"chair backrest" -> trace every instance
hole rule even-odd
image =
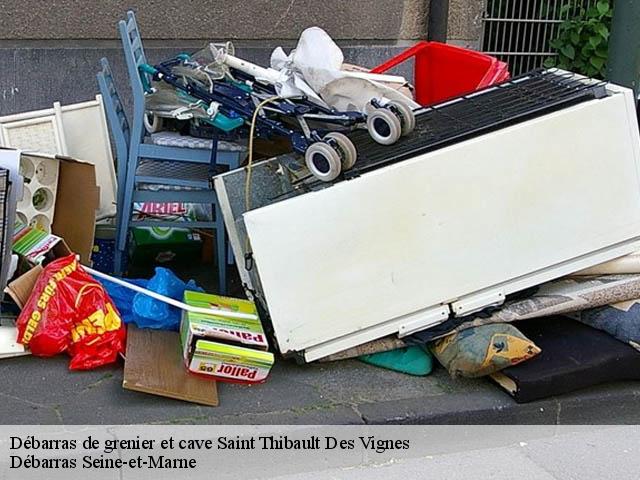
[[[126,166],[127,162],[131,131],[129,125],[121,100],[115,85],[111,69],[107,58],[102,58],[100,62],[101,69],[97,74],[97,79],[100,92],[102,96],[108,123],[115,144],[116,150],[117,164],[118,172],[122,172]]]
[[[144,95],[145,91],[142,79],[143,74],[150,81],[147,75],[139,70],[139,66],[147,61],[146,58],[134,12],[128,11],[126,20],[122,20],[117,24],[123,47],[126,64],[132,89],[134,105],[133,120],[133,135],[141,139],[145,133],[142,124],[145,109],[145,100]]]

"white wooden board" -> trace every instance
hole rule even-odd
[[[307,357],[308,361],[400,329],[405,317],[461,299],[475,308],[505,294],[634,251],[640,238],[639,134],[625,93],[591,101],[368,173],[359,178],[248,212],[244,217],[254,257],[281,351],[317,350]]]
[[[16,357],[17,356],[30,355],[29,351],[25,349],[23,345],[19,344],[16,340],[18,336],[16,326],[0,326],[0,359]]]
[[[85,102],[63,106],[56,102],[51,109],[39,110],[0,117],[0,145],[35,152],[66,155],[95,164],[97,181],[100,188],[100,204],[97,214],[98,218],[116,215],[116,175],[104,109],[101,96],[97,95],[95,99]]]
[[[95,165],[97,182],[100,189],[100,206],[96,214],[98,218],[115,215],[116,211],[116,175],[104,110],[101,96],[97,95],[95,100],[61,107],[64,130],[68,153],[72,157],[89,161]]]

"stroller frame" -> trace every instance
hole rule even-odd
[[[311,173],[321,181],[331,181],[338,177],[342,171],[352,168],[357,158],[356,148],[348,137],[339,131],[327,128],[310,128],[308,120],[348,128],[366,125],[372,138],[379,143],[388,144],[394,143],[401,135],[409,133],[415,125],[413,113],[409,108],[396,102],[382,102],[376,99],[371,99],[371,113],[367,115],[357,111],[340,111],[317,104],[304,97],[283,99],[279,97],[274,86],[260,81],[246,71],[230,67],[231,79],[212,79],[208,88],[196,80],[174,72],[175,67],[187,67],[206,72],[186,54],[180,54],[174,58],[154,66],[147,64],[140,65],[140,73],[147,94],[154,91],[146,75],[155,81],[163,81],[202,105],[209,118],[204,121],[226,133],[235,132],[246,124],[250,124],[255,115],[255,133],[257,137],[268,139],[275,135],[288,138],[294,151],[305,156],[305,162]],[[263,108],[255,114],[260,104]]]

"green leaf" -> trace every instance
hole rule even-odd
[[[562,6],[560,10],[560,14],[562,15],[564,14],[568,14],[571,8],[571,4],[567,4],[563,6]]]
[[[575,44],[573,45],[578,45],[580,42],[580,37],[579,33],[574,31],[575,32],[571,32],[570,37],[571,43]]]
[[[592,57],[588,60],[592,66],[599,71],[604,66],[605,62],[606,61],[602,58],[598,57]]]
[[[543,66],[546,68],[552,68],[556,66],[556,59],[553,57],[549,57],[544,61]]]
[[[589,38],[589,42],[595,49],[602,41],[602,37],[595,35],[596,36],[592,36]]]
[[[609,2],[606,0],[600,0],[597,4],[596,6],[599,14],[602,15],[606,14],[609,10]]]
[[[576,54],[574,47],[571,45],[564,45],[560,47],[560,49],[561,53],[565,56],[572,60],[576,59],[575,58],[575,52]]]
[[[595,27],[596,32],[603,38],[606,40],[609,36],[609,30],[606,25],[602,24],[600,24]]]

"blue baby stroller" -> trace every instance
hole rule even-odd
[[[401,102],[372,99],[366,114],[359,111],[339,111],[327,105],[310,90],[294,96],[284,97],[276,92],[279,72],[257,66],[233,56],[229,44],[222,47],[213,44],[193,54],[183,54],[154,66],[145,63],[139,67],[148,97],[173,95],[173,102],[180,107],[172,109],[148,108],[153,115],[195,120],[203,122],[228,135],[245,134],[248,127],[250,136],[268,139],[276,136],[288,138],[294,151],[304,155],[307,168],[319,181],[332,181],[344,170],[352,168],[357,158],[357,151],[350,139],[343,133],[357,127],[366,127],[372,138],[379,143],[386,145],[394,143],[403,135],[410,133],[416,124],[413,110]]]

